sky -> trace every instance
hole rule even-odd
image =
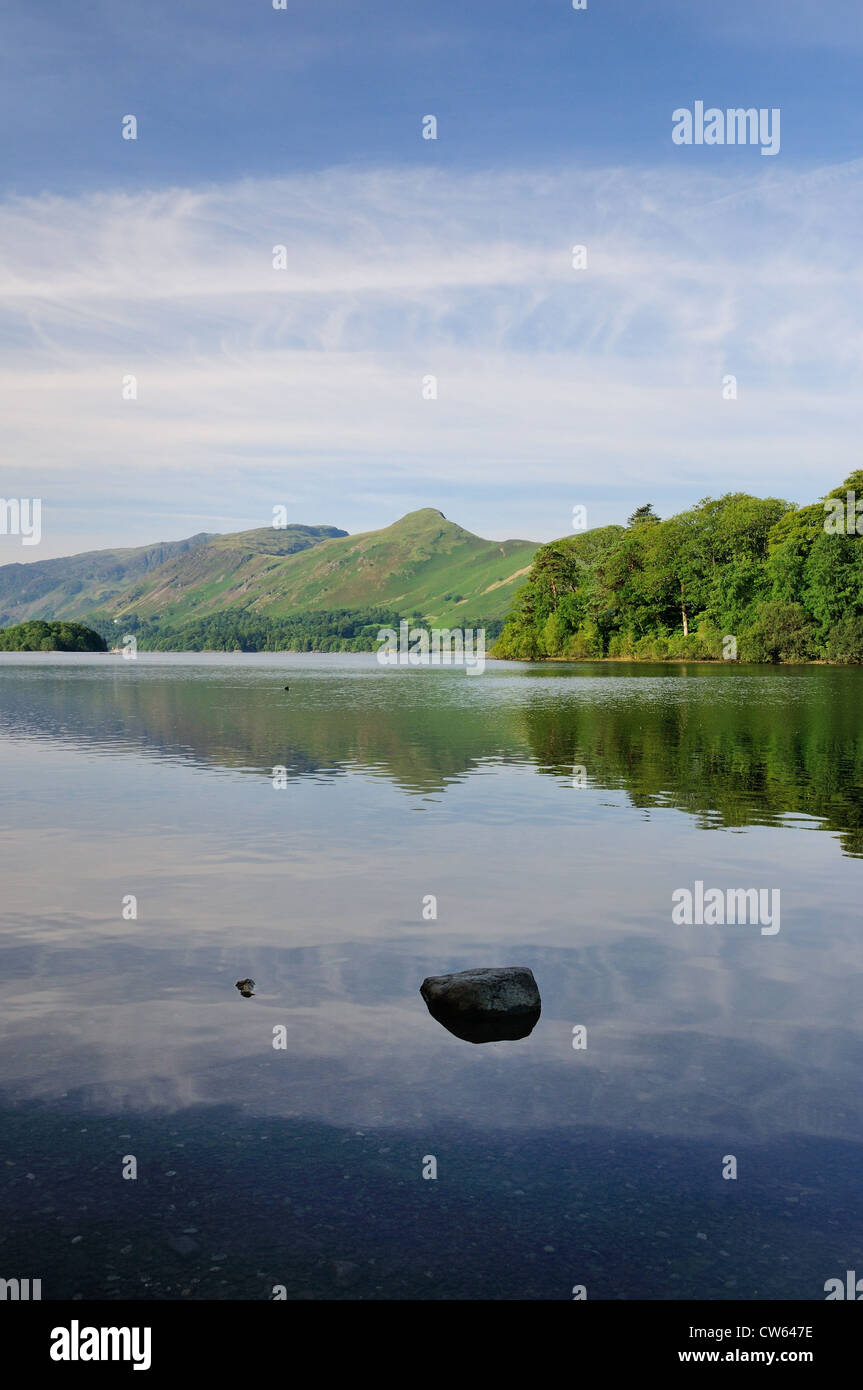
[[[731,490],[812,502],[861,465],[863,103],[858,99],[863,36],[858,0],[726,0],[720,5],[681,0],[503,0],[284,1],[152,0],[131,7],[112,0],[5,0],[0,10],[0,399],[4,426],[0,498],[41,500],[40,544],[0,533],[0,564],[270,525],[277,506],[294,522],[365,531],[428,505],[486,538],[547,540],[571,532],[574,507],[585,507],[588,527],[621,521],[647,501],[663,516]],[[757,144],[675,143],[675,111],[753,107],[775,123],[776,154]]]

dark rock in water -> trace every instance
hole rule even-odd
[[[236,982],[236,987],[244,997],[252,997],[255,985],[254,979],[244,979]]]
[[[457,1037],[473,1043],[520,1039],[529,1035],[540,1017],[542,1000],[532,971],[525,967],[476,969],[424,979],[420,992],[432,1016]]]

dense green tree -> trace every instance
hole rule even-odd
[[[863,664],[863,615],[856,614],[844,617],[833,627],[827,641],[827,657],[832,661],[850,664]]]
[[[807,609],[825,630],[863,607],[863,544],[856,535],[826,534],[822,531],[812,543],[803,568],[801,596]]]
[[[20,651],[103,652],[107,650],[106,642],[99,633],[81,624],[68,622],[48,622],[41,620],[35,620],[0,630],[0,651]]]
[[[646,523],[650,524],[658,522],[660,519],[656,514],[651,503],[637,508],[633,514],[628,519],[627,526],[632,527]]]
[[[860,530],[863,534],[863,469],[817,504],[798,508],[782,500],[735,493],[703,500],[688,511],[661,521],[649,504],[635,509],[626,528],[610,527],[540,547],[527,585],[518,592],[494,654],[535,659],[606,655],[649,660],[673,658],[718,659],[726,652],[725,636],[735,636],[740,658],[759,661],[856,660],[857,627],[845,620],[863,617],[863,539],[854,526],[856,497],[861,503]],[[832,532],[825,522],[836,511],[852,516],[851,528]]]
[[[806,612],[798,602],[768,601],[758,605],[751,624],[741,636],[739,654],[743,661],[768,662],[790,661],[797,662],[810,660],[817,654],[817,639],[814,625],[807,618]]]
[[[118,634],[133,633],[141,650],[254,652],[263,651],[345,651],[372,652],[378,650],[377,634],[382,627],[398,628],[404,618],[413,626],[432,627],[421,614],[407,614],[383,608],[321,610],[279,618],[264,617],[249,611],[225,610],[206,618],[177,624],[168,613],[150,621],[127,615],[119,625],[103,615],[89,619],[112,643],[118,640]],[[466,616],[460,623],[461,628],[485,629],[487,648],[497,639],[503,628],[502,619]]]

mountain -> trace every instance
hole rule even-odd
[[[124,551],[94,552],[76,557],[0,567],[0,622],[7,624],[33,618],[135,619],[176,628],[226,611],[275,619],[306,613],[384,607],[405,614],[419,614],[431,625],[469,625],[474,619],[504,617],[514,593],[529,571],[536,543],[517,540],[494,542],[475,536],[430,507],[410,513],[389,527],[352,536],[331,526],[270,528],[227,535],[198,535],[184,541]]]
[[[126,611],[130,594],[147,594],[173,582],[183,587],[183,574],[203,585],[213,573],[234,571],[243,563],[254,563],[254,555],[285,556],[334,537],[344,536],[348,533],[330,526],[307,527],[297,525],[278,530],[270,528],[231,535],[197,534],[187,539],[136,548],[89,552],[70,557],[0,566],[0,627],[32,618],[72,618],[94,613],[113,614]]]

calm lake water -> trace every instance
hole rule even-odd
[[[861,904],[863,893],[863,670],[489,663],[486,671],[381,669],[373,656],[141,656],[134,662],[112,657],[6,655],[0,658],[0,774],[2,817],[0,1276],[42,1278],[44,1298],[242,1298],[367,1299],[570,1299],[577,1284],[595,1299],[824,1299],[824,1281],[863,1267]],[[418,993],[425,975],[496,965],[529,965],[542,991],[542,1016],[528,1039],[472,1046],[435,1023]],[[707,887],[780,889],[782,927],[675,925],[671,894],[699,880]],[[257,982],[249,1000],[234,987],[245,976]],[[573,1048],[574,1027],[586,1028],[587,1048]]]

